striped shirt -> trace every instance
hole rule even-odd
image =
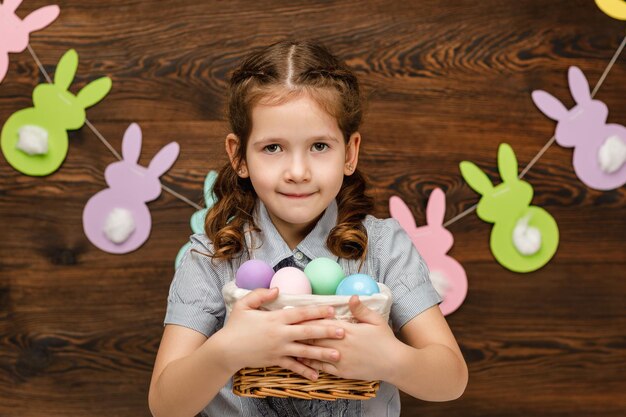
[[[319,257],[326,257],[338,261],[346,275],[358,272],[365,273],[388,286],[392,290],[393,300],[390,316],[390,324],[396,332],[410,320],[428,308],[440,303],[442,299],[437,293],[431,283],[426,265],[414,247],[410,239],[395,219],[378,219],[369,215],[362,221],[369,237],[366,260],[359,272],[359,261],[338,258],[325,246],[326,239],[337,220],[337,204],[333,200],[312,231],[292,251],[275,228],[263,203],[259,200],[253,214],[256,224],[261,231],[246,233],[247,250],[230,261],[218,261],[192,251],[212,253],[212,244],[205,234],[191,235],[191,245],[183,257],[171,284],[164,323],[184,326],[197,331],[208,337],[223,327],[227,317],[221,291],[223,286],[233,279],[240,264],[250,259],[260,259],[270,264],[275,270],[285,266],[293,266],[303,269],[310,261]],[[361,416],[374,417],[400,415],[400,400],[397,387],[383,381],[375,398],[367,400],[340,400],[332,401],[269,397],[264,399],[240,397],[232,393],[232,378],[204,409],[201,415],[216,417],[244,416],[301,417],[307,416],[324,417],[340,416],[345,417]]]

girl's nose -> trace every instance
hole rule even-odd
[[[304,158],[300,157],[293,157],[286,168],[285,173],[285,179],[290,182],[304,182],[309,181],[311,177],[311,173],[310,169],[309,164]]]

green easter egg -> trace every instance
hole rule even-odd
[[[313,294],[322,295],[334,295],[339,284],[344,279],[345,275],[340,265],[332,259],[321,257],[323,258],[316,258],[308,264],[304,270],[305,275],[306,275],[311,283],[312,291]]]

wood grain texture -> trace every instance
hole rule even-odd
[[[391,1],[291,2],[280,0],[261,2],[126,1],[62,0],[60,18],[48,28],[31,36],[31,44],[51,76],[59,58],[69,47],[78,50],[80,61],[72,92],[104,74],[113,78],[113,90],[103,101],[87,111],[88,118],[118,150],[124,130],[132,121],[141,124],[144,140],[140,162],[146,164],[162,146],[174,139],[182,145],[176,165],[162,178],[164,184],[202,204],[202,183],[207,172],[224,164],[223,139],[229,131],[223,113],[228,75],[240,58],[250,50],[287,37],[314,37],[324,42],[354,68],[363,83],[369,102],[362,130],[364,140],[360,166],[370,176],[378,217],[387,217],[389,196],[402,196],[422,225],[426,199],[435,186],[446,190],[448,220],[478,201],[458,172],[461,160],[473,160],[497,182],[496,152],[499,143],[508,142],[515,149],[521,170],[549,139],[555,126],[534,107],[529,92],[544,88],[572,106],[565,76],[568,66],[579,65],[594,86],[624,36],[624,24],[601,13],[591,1]],[[103,171],[114,158],[87,127],[70,133],[70,151],[60,170],[42,179],[20,175],[0,157],[0,416],[148,416],[147,397],[150,376],[161,333],[174,258],[190,233],[189,218],[195,209],[166,193],[149,205],[153,223],[151,238],[139,250],[121,257],[96,250],[83,235],[81,216],[86,200],[105,187]],[[450,226],[456,242],[451,254],[463,264],[470,280],[466,303],[448,319],[470,367],[470,383],[461,400],[445,403],[429,403],[403,396],[403,416],[623,416],[626,409],[626,279],[626,188],[601,193],[587,188],[576,178],[571,165],[572,151],[553,145],[525,177],[535,188],[533,203],[550,211],[560,227],[561,243],[553,260],[541,270],[524,276],[509,272],[495,262],[489,250],[490,227],[473,214]],[[27,51],[10,55],[9,73],[0,86],[0,123],[19,109],[31,106],[32,88],[45,80]],[[621,55],[596,97],[609,105],[609,122],[626,124],[626,57]],[[17,11],[21,17],[49,2],[28,0]]]

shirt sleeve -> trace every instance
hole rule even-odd
[[[394,330],[397,331],[409,321],[416,316],[427,309],[444,301],[431,284],[427,265],[414,246],[410,238],[395,218],[379,220],[380,231],[374,246],[375,255],[374,259],[378,264],[378,280],[390,288],[393,295],[393,301],[390,316]]]
[[[202,254],[210,254],[212,246],[205,235],[191,235],[191,242],[183,256],[180,264],[176,271],[170,287],[167,302],[167,309],[164,324],[176,324],[195,330],[209,337],[223,325],[225,313],[225,307],[221,291],[226,273],[223,261],[216,261],[213,265],[211,257]]]

